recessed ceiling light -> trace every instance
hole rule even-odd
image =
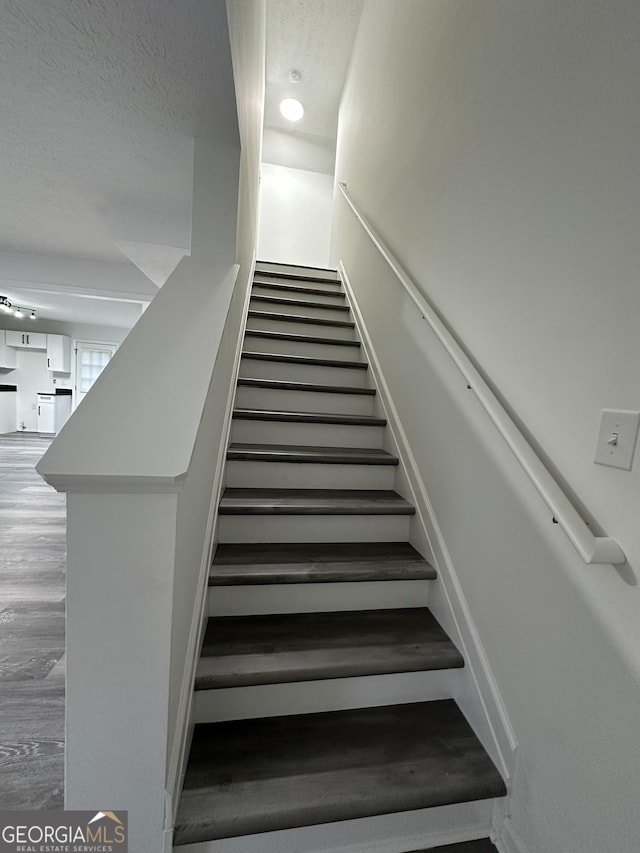
[[[304,108],[300,101],[292,98],[285,98],[280,104],[280,111],[284,118],[294,122],[300,120],[304,113]]]

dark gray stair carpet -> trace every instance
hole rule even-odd
[[[240,377],[237,381],[237,386],[242,387],[267,388],[278,390],[303,391],[312,392],[346,394],[365,396],[374,396],[377,392],[372,388],[367,388],[347,386],[337,386],[318,383],[307,383],[296,381],[290,381],[245,377]]]
[[[226,585],[341,582],[402,580],[428,580],[436,577],[435,569],[407,542],[387,542],[355,543],[220,543],[216,550],[209,579],[209,585]]]
[[[196,690],[385,674],[397,672],[414,672],[463,667],[464,663],[461,655],[427,608],[219,617],[209,619],[195,681]]]
[[[219,514],[224,515],[415,515],[415,507],[392,490],[301,489],[226,488],[219,503]]]
[[[368,367],[366,362],[321,358],[302,356],[278,354],[260,352],[242,351],[242,359],[301,365],[342,368],[367,371]]]
[[[411,853],[498,853],[497,849],[488,838],[485,838],[443,846],[415,851]]]
[[[238,419],[306,423],[372,426],[380,427],[386,425],[386,419],[375,416],[338,414],[334,413],[317,413],[241,408],[236,408],[233,412],[233,418]]]
[[[319,318],[307,316],[265,311],[249,310],[248,317],[256,319],[271,320],[286,322],[316,325],[346,328],[355,328],[355,324],[351,321],[332,319]]]
[[[304,309],[310,307],[333,311],[344,314],[350,311],[349,306],[330,304],[307,300],[298,299],[290,297],[264,295],[260,294],[254,294],[252,291],[251,301],[265,306],[274,305],[284,305],[300,307]]]
[[[358,348],[362,347],[360,341],[350,340],[343,340],[310,335],[306,335],[291,333],[276,332],[268,330],[257,330],[247,329],[245,332],[245,337],[255,337],[267,339],[296,342],[304,344],[326,344],[334,346],[353,347]]]
[[[504,795],[506,786],[453,699],[406,705],[196,725],[174,837],[177,845],[431,807]]]
[[[397,466],[399,462],[398,458],[381,449],[283,445],[251,444],[236,443],[229,446],[226,459],[233,460],[309,463],[373,465]]]
[[[266,281],[254,280],[252,291],[260,292],[266,289],[284,293],[304,293],[316,296],[338,296],[344,299],[344,293],[334,288],[320,288],[281,282],[276,280],[272,281]]]

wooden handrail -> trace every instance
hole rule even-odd
[[[553,520],[564,532],[584,562],[588,564],[621,564],[626,562],[625,554],[619,544],[612,538],[595,536],[562,489],[545,466],[440,317],[366,218],[359,210],[344,183],[338,182],[342,195],[369,237],[404,288],[450,357],[456,365],[507,445],[552,513]]]

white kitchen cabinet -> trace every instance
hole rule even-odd
[[[71,340],[68,336],[47,334],[47,366],[50,371],[66,373],[71,373]]]
[[[8,346],[6,342],[6,336],[7,332],[0,330],[0,369],[14,369],[17,365],[17,360],[15,348]]]
[[[47,349],[47,335],[42,333],[11,331],[6,331],[5,334],[7,346],[18,348],[45,350]]]
[[[37,428],[38,432],[47,434],[51,433],[55,433],[55,394],[49,394],[37,393]]]
[[[17,427],[17,420],[16,385],[12,385],[0,384],[0,434],[15,432]],[[0,336],[3,336],[3,332],[0,332]]]

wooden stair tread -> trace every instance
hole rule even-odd
[[[366,396],[375,396],[376,392],[374,388],[364,388],[356,386],[340,386],[317,383],[308,383],[297,381],[268,379],[245,377],[240,377],[237,382],[238,386],[264,388],[270,388],[276,390],[306,391],[311,392],[347,394]]]
[[[462,842],[449,845],[414,851],[411,853],[498,853],[497,849],[488,838]]]
[[[219,543],[212,562],[209,585],[222,585],[345,582],[398,580],[425,580],[437,577],[434,568],[407,542],[356,543]]]
[[[253,289],[260,288],[265,288],[272,289],[286,293],[306,293],[314,295],[322,296],[322,295],[345,298],[344,293],[340,290],[310,287],[277,281],[258,281],[254,279],[253,285]]]
[[[195,681],[196,690],[385,674],[397,672],[414,672],[463,667],[464,663],[461,655],[427,608],[398,609],[220,617],[209,618]]]
[[[300,462],[334,464],[386,465],[396,466],[399,462],[398,458],[381,449],[286,445],[262,444],[250,444],[234,443],[228,448],[227,459],[232,460],[248,460],[278,462]]]
[[[336,267],[323,267],[319,265],[311,266],[304,264],[300,264],[257,258],[255,265],[257,272],[267,267],[271,269],[275,267],[277,271],[281,271],[286,272],[292,269],[301,270],[303,274],[322,274],[337,280],[338,273]]]
[[[501,796],[506,793],[503,780],[453,700],[196,725],[174,837],[177,845],[378,815]]]
[[[248,312],[248,317],[260,320],[265,320],[317,325],[333,327],[350,328],[355,328],[355,323],[352,321],[322,318],[323,317],[313,317],[305,315],[298,315],[268,311],[262,311],[250,309]]]
[[[366,371],[368,368],[368,363],[359,361],[347,361],[343,360],[280,354],[243,350],[241,354],[243,359],[302,365],[341,368],[360,370]]]
[[[334,276],[323,276],[311,274],[305,275],[302,271],[298,273],[268,270],[268,271],[255,269],[254,278],[258,276],[262,278],[267,277],[271,277],[282,280],[303,281],[319,282],[327,284],[341,286],[341,281],[335,275],[335,271],[326,270],[329,272],[334,272]]]
[[[303,344],[322,344],[361,348],[361,341],[354,341],[291,333],[276,332],[267,330],[258,330],[246,329],[245,336],[276,340],[296,342]]]
[[[289,297],[273,296],[256,294],[252,293],[251,297],[251,301],[277,305],[287,305],[305,308],[311,307],[324,309],[344,313],[349,312],[350,308],[346,305],[338,305],[306,300],[302,300]]]
[[[226,515],[415,515],[415,507],[394,491],[386,490],[303,489],[235,488],[225,488],[219,504],[219,514]]]
[[[237,408],[233,410],[233,418],[237,419],[308,423],[334,424],[345,425],[374,426],[386,426],[386,419],[374,416],[364,415],[352,415],[332,413],[315,413],[259,409]]]

